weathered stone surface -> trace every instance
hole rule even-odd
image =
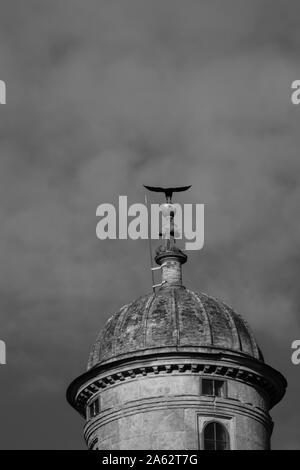
[[[254,419],[250,419],[244,416],[236,416],[236,431],[235,435],[236,441],[236,448],[240,450],[268,450],[270,447],[270,434],[266,428],[259,422]]]
[[[197,396],[199,393],[199,377],[187,376],[177,376],[173,375],[169,376],[163,375],[162,374],[158,377],[154,377],[149,380],[149,378],[144,379],[139,381],[140,398],[144,397],[159,396],[165,397],[173,395],[185,395],[188,389],[189,394],[193,394]]]
[[[238,400],[246,404],[250,404],[263,410],[267,411],[268,407],[268,401],[264,395],[259,391],[255,388],[238,381],[228,380],[227,384],[228,392],[228,397]]]
[[[100,334],[91,352],[88,367],[88,369],[109,360],[120,358],[141,351],[145,354],[156,348],[193,348],[194,350],[213,347],[232,350],[251,356],[262,361],[262,356],[252,333],[245,321],[227,305],[204,294],[197,294],[181,286],[175,287],[162,288],[154,294],[149,294],[124,307],[117,313],[112,316]]]
[[[199,386],[200,378],[199,374],[173,374],[162,373],[158,376],[151,375],[141,378],[135,378],[109,386],[100,393],[101,411],[99,416],[89,422],[86,431],[90,444],[98,437],[98,448],[103,449],[145,449],[168,450],[174,449],[189,450],[203,449],[203,431],[206,423],[215,419],[225,425],[230,437],[230,448],[235,449],[268,449],[270,445],[271,423],[268,413],[267,402],[257,389],[238,380],[227,379],[228,397],[210,397],[201,395]],[[110,400],[115,406],[108,407]],[[102,421],[102,412],[105,417]]]

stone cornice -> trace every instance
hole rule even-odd
[[[183,353],[175,355],[157,356],[140,357],[133,360],[124,362],[120,361],[108,367],[103,366],[95,367],[75,380],[69,387],[67,393],[67,398],[70,404],[83,416],[85,416],[85,408],[90,399],[101,390],[118,382],[126,381],[138,376],[142,376],[162,374],[177,374],[190,373],[202,375],[211,375],[234,379],[255,387],[267,395],[271,408],[281,399],[285,392],[286,382],[281,374],[265,364],[252,358],[247,359],[227,354],[211,354],[192,357],[190,353],[185,356]]]

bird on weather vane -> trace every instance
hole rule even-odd
[[[156,187],[148,186],[144,185],[144,187],[150,191],[155,192],[161,192],[165,194],[167,203],[172,203],[172,196],[174,192],[182,192],[188,190],[191,186],[192,185],[187,186],[177,187],[170,187],[166,188],[160,187]]]
[[[174,222],[174,218],[176,211],[176,206],[172,202],[172,197],[173,193],[178,192],[182,192],[187,190],[192,186],[170,187],[166,188],[160,187],[156,187],[144,185],[144,187],[150,191],[155,192],[160,192],[165,194],[166,199],[166,203],[160,205],[160,209],[164,218],[166,219],[166,223],[162,226],[162,233],[160,234],[163,238],[167,240],[167,247],[170,247],[171,242],[175,243],[175,237],[179,237],[180,233],[177,226]]]

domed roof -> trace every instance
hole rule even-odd
[[[155,293],[148,294],[123,307],[109,319],[99,335],[92,349],[89,360],[88,369],[101,364],[130,357],[168,352],[184,352],[201,353],[217,352],[221,350],[230,351],[237,354],[244,355],[263,361],[262,355],[254,337],[249,327],[239,314],[235,313],[231,308],[222,302],[202,293],[196,293],[182,286],[162,288]]]

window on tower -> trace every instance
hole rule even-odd
[[[100,410],[100,400],[98,396],[96,399],[91,402],[88,406],[88,413],[87,418],[92,418],[99,414]]]
[[[204,428],[203,434],[204,434],[203,438],[204,442],[204,450],[229,450],[230,448],[229,435],[227,430],[224,425],[218,422],[209,422]]]
[[[212,379],[202,378],[201,383],[202,395],[213,396],[222,397],[226,397],[227,393],[226,381],[217,379]]]

